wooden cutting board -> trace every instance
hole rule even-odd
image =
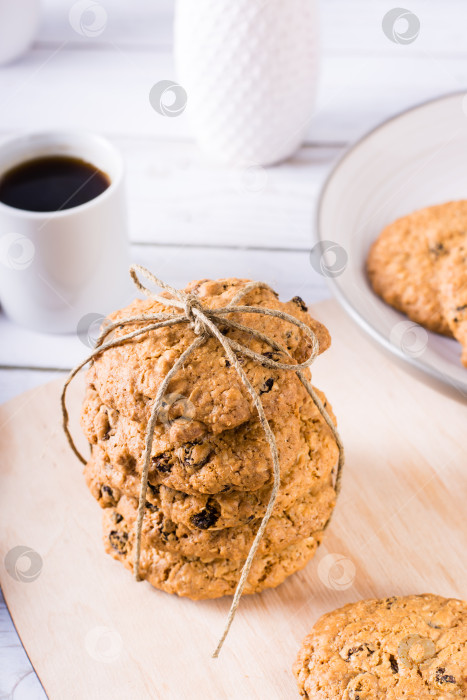
[[[2,588],[18,632],[50,699],[175,700],[293,699],[298,696],[290,669],[302,639],[321,613],[359,598],[427,592],[467,598],[467,534],[465,510],[467,487],[467,406],[430,388],[407,373],[368,341],[334,302],[326,302],[313,309],[331,331],[334,346],[314,364],[314,383],[325,391],[336,412],[347,452],[343,486],[333,522],[314,561],[275,590],[244,598],[219,660],[210,658],[224,624],[231,599],[193,603],[155,590],[145,583],[135,583],[130,573],[104,553],[101,542],[100,509],[85,487],[80,465],[68,448],[61,431],[59,401],[61,382],[53,382],[21,396],[0,408],[0,468],[1,556],[20,545],[39,553],[43,566],[35,580],[23,581],[29,560],[22,556],[12,575],[0,565]],[[78,411],[84,385],[77,381],[72,392],[74,433],[79,436]]]

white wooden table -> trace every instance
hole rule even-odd
[[[323,62],[319,99],[307,142],[291,160],[277,167],[252,174],[211,165],[198,150],[190,132],[189,109],[178,118],[164,118],[151,108],[148,97],[151,86],[160,80],[175,78],[171,52],[172,4],[167,0],[114,0],[102,3],[108,13],[104,32],[90,39],[75,33],[68,20],[71,1],[48,0],[44,3],[44,20],[34,48],[19,62],[0,69],[0,139],[22,130],[77,128],[101,132],[111,138],[123,152],[127,163],[130,230],[133,258],[176,286],[183,286],[191,278],[237,276],[265,279],[285,298],[298,294],[311,303],[329,296],[324,279],[312,270],[307,257],[313,234],[313,212],[319,189],[328,170],[349,143],[383,119],[411,105],[446,92],[467,89],[467,8],[463,0],[411,0],[409,9],[419,17],[421,28],[418,38],[409,45],[394,44],[382,33],[381,20],[394,4],[385,0],[322,0]],[[87,350],[76,336],[43,336],[18,328],[0,314],[0,402],[43,383],[72,367]],[[45,697],[18,638],[4,604],[0,598],[0,699],[31,700]]]

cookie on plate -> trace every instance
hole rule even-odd
[[[462,344],[462,363],[467,366],[467,199],[428,207],[401,218],[386,227],[371,247],[367,260],[367,273],[374,291],[389,304],[429,330],[454,337]]]
[[[441,309],[452,334],[462,344],[462,363],[467,366],[467,201],[456,201],[432,207],[429,210],[429,219],[426,229],[426,233],[435,274],[435,278]]]
[[[367,258],[367,271],[370,282],[376,294],[394,308],[406,314],[410,319],[432,331],[451,336],[452,332],[444,315],[439,298],[433,262],[426,233],[430,218],[430,209],[423,209],[397,220],[386,227],[372,245]]]
[[[467,697],[467,602],[428,594],[362,601],[340,608],[321,617],[303,643],[293,669],[301,696],[309,700],[426,700],[434,698],[449,700]]]
[[[467,368],[467,233],[462,242],[449,250],[439,262],[440,272],[439,277],[439,296],[444,314],[454,336],[462,344],[462,362]]]

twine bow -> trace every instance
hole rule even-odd
[[[265,414],[259,395],[248,379],[238,359],[238,355],[243,355],[266,367],[291,371],[296,373],[330,429],[338,446],[339,452],[335,483],[336,494],[340,492],[341,477],[344,460],[344,449],[336,428],[319,397],[303,373],[313,362],[319,351],[319,343],[313,331],[299,319],[282,311],[262,307],[238,305],[242,298],[252,290],[262,288],[273,290],[263,282],[250,282],[236,294],[227,306],[214,309],[206,308],[197,297],[169,286],[140,265],[131,265],[130,274],[137,288],[147,297],[182,311],[174,314],[159,313],[129,317],[107,325],[100,334],[94,351],[71,372],[64,385],[61,397],[63,428],[69,444],[80,461],[86,465],[86,460],[76,448],[69,429],[69,419],[66,403],[67,388],[74,377],[86,364],[108,349],[122,345],[142,335],[160,328],[180,324],[188,324],[193,330],[197,337],[175,362],[158,388],[147,427],[135,533],[134,572],[137,581],[141,581],[140,572],[141,538],[153,438],[159,412],[169,383],[193,352],[212,337],[217,339],[252,400],[257,412],[269,446],[273,464],[273,484],[267,508],[241,572],[224,630],[213,655],[217,658],[231,626],[258,547],[273,510],[280,485],[280,466],[275,438]],[[297,326],[311,341],[311,353],[307,360],[298,364],[284,347],[258,330],[234,321],[225,315],[233,313],[250,313],[276,317]],[[260,354],[224,335],[219,328],[232,328],[248,334],[253,338],[264,342],[277,352],[284,354],[291,360],[291,364],[282,363]],[[103,342],[117,328],[129,324],[145,324],[144,326],[125,335]],[[166,298],[154,293],[142,284],[137,273],[156,286],[169,292],[172,298]],[[324,528],[330,523],[330,517]]]

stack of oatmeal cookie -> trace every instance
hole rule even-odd
[[[233,593],[272,492],[273,468],[269,447],[252,401],[217,340],[210,338],[196,351],[171,381],[155,430],[142,535],[140,574],[155,587],[195,599],[212,598]],[[105,549],[128,568],[133,569],[134,533],[147,425],[157,390],[170,368],[196,336],[187,324],[152,331],[121,346],[108,349],[96,358],[87,376],[87,392],[82,413],[82,426],[93,450],[84,471],[89,488],[103,509]],[[260,396],[268,420],[275,435],[280,459],[281,486],[274,510],[258,550],[244,592],[253,593],[279,584],[288,576],[303,567],[314,554],[335,503],[334,474],[339,452],[332,433],[294,371],[267,368],[243,356],[239,356],[245,373]],[[231,319],[260,331],[286,348],[298,364],[310,355],[310,342],[296,326],[269,315],[234,313]],[[300,297],[282,304],[268,287],[249,291],[240,303],[282,310],[306,323],[318,337],[321,353],[330,345],[326,328],[310,317]],[[225,307],[248,281],[235,279],[192,282],[185,291],[196,295],[205,307]],[[291,362],[285,353],[272,353],[269,345],[238,330],[224,327],[223,334],[259,353],[285,363]],[[137,302],[111,315],[113,321],[131,316],[175,311],[151,299]],[[116,337],[141,326],[125,326],[116,330]]]

